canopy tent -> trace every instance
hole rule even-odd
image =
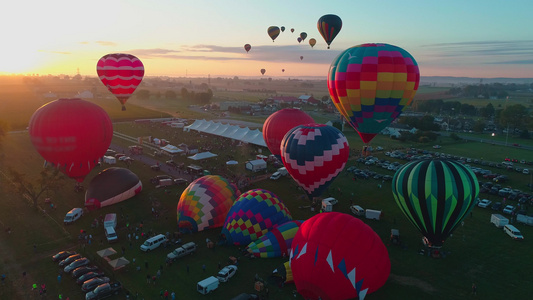
[[[183,150],[177,147],[169,144],[165,146],[160,148],[162,150],[171,154],[174,154],[184,152]]]
[[[219,156],[216,154],[212,153],[208,151],[209,152],[204,152],[195,154],[195,155],[187,157],[190,159],[196,160],[200,160],[209,158]]]
[[[121,268],[130,263],[125,257],[120,257],[120,258],[113,260],[109,261],[109,263],[114,270]]]
[[[234,165],[238,164],[238,161],[232,160],[228,161],[227,160],[226,165]]]
[[[113,255],[117,253],[112,247],[108,247],[110,248],[103,249],[99,251],[97,251],[97,254],[101,257],[105,257]]]
[[[257,130],[259,129],[252,130],[247,127],[243,128],[235,125],[225,124],[218,122],[209,121],[203,120],[197,120],[192,124],[188,126],[184,127],[184,131],[196,130],[196,131],[215,135],[233,139],[239,141],[256,145],[266,147],[266,144],[263,137],[261,131]]]

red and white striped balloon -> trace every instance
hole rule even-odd
[[[144,67],[141,61],[136,57],[130,54],[116,53],[104,55],[97,63],[97,73],[100,79],[112,94],[113,93],[122,105],[122,110],[126,110],[124,105],[141,82],[144,75]]]

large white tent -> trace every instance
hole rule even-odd
[[[209,152],[204,152],[195,154],[195,155],[187,157],[190,159],[196,160],[200,160],[204,159],[219,156],[216,154],[212,153],[208,151]]]
[[[260,146],[267,147],[263,137],[262,132],[257,129],[252,130],[247,127],[243,128],[235,125],[225,124],[218,122],[208,121],[204,120],[197,120],[192,124],[183,128],[184,131],[188,131],[193,130],[200,132],[207,133],[219,136],[230,138],[235,140]]]

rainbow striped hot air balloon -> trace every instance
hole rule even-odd
[[[125,103],[133,93],[141,82],[144,75],[144,67],[141,61],[136,57],[130,54],[116,53],[103,56],[97,63],[97,73],[101,81],[108,89],[112,93],[113,93],[122,105],[122,110],[125,110]]]
[[[330,95],[336,108],[359,134],[364,143],[368,143],[380,132],[399,116],[404,109],[412,102],[419,85],[420,75],[418,65],[414,58],[406,51],[399,47],[387,44],[362,44],[348,49],[341,53],[331,64],[327,82]]]
[[[257,257],[266,258],[288,256],[291,248],[292,241],[303,221],[294,220],[282,224],[268,232],[257,240],[250,243],[247,248],[248,252]]]
[[[192,182],[183,192],[177,206],[177,217],[179,228],[188,228],[194,232],[201,231],[205,229],[216,228],[221,227],[224,223],[227,214],[230,210],[239,193],[233,185],[228,182],[225,178],[217,175],[206,175]]]
[[[278,199],[276,195],[266,190],[260,189],[253,189],[240,195],[229,211],[222,230],[222,234],[225,235],[228,241],[236,245],[247,245],[256,240],[265,234],[272,228],[276,226],[292,220],[289,210],[282,201]]]
[[[441,247],[444,241],[454,230],[474,207],[479,191],[479,185],[475,175],[471,170],[458,162],[438,159],[428,159],[407,163],[395,173],[392,183],[392,191],[396,203],[409,220],[424,236],[431,247]]]

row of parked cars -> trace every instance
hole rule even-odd
[[[110,283],[110,278],[105,276],[104,272],[100,271],[98,267],[90,264],[90,260],[73,251],[62,251],[52,256],[52,260],[58,263],[59,267],[63,268],[64,274],[70,274],[75,279],[77,284],[81,286],[81,290],[86,293],[85,298],[87,300],[103,299],[115,294],[119,293],[122,287],[119,282]]]

